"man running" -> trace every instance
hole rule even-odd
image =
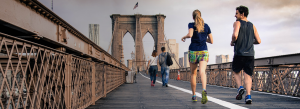
[[[233,25],[234,29],[232,36],[231,46],[234,46],[234,56],[232,64],[232,69],[234,72],[234,77],[239,88],[237,94],[236,98],[237,100],[241,100],[243,95],[245,92],[245,90],[241,82],[241,75],[240,71],[244,69],[245,75],[244,73],[246,92],[245,103],[247,104],[251,104],[252,102],[250,91],[251,91],[252,83],[252,77],[254,66],[254,48],[253,44],[260,44],[261,40],[257,31],[256,27],[250,22],[247,19],[249,12],[248,8],[244,6],[240,6],[236,8],[236,15],[235,13],[236,21]]]

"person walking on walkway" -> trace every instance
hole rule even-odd
[[[241,70],[244,70],[245,74],[244,75],[245,81],[246,91],[245,103],[247,104],[251,104],[252,102],[250,91],[251,91],[252,83],[252,77],[254,66],[254,48],[253,44],[260,44],[261,40],[257,31],[256,27],[249,21],[247,19],[249,12],[248,8],[244,6],[240,6],[236,8],[236,15],[235,13],[236,20],[233,25],[234,30],[232,36],[232,40],[230,44],[232,46],[234,46],[234,55],[232,65],[232,69],[234,72],[234,77],[239,88],[237,92],[236,100],[241,100],[243,95],[245,92],[245,90],[241,82],[242,78],[241,77]]]
[[[162,53],[160,54],[158,58],[159,58],[159,63],[161,67],[161,72],[162,84],[163,82],[162,86],[164,86],[168,87],[169,72],[169,67],[166,63],[167,57],[167,55],[171,55],[169,53],[165,51],[165,47],[162,47],[161,49]]]
[[[151,84],[151,86],[154,86],[156,79],[156,75],[158,70],[157,63],[158,59],[157,52],[156,50],[153,50],[152,55],[150,56],[152,56],[150,60],[150,62],[148,62],[148,64],[147,68],[149,68],[149,72],[148,70],[150,76]],[[150,69],[149,67],[150,64]]]
[[[191,71],[191,87],[193,95],[192,98],[193,101],[197,101],[196,94],[195,95],[196,87],[197,68],[198,62],[199,64],[199,70],[201,78],[202,86],[203,89],[201,103],[204,104],[208,101],[207,99],[206,82],[207,84],[206,75],[206,69],[207,63],[209,59],[209,55],[207,47],[206,42],[213,44],[213,39],[210,28],[204,21],[201,16],[201,12],[198,10],[194,10],[192,15],[194,20],[194,22],[188,24],[189,31],[188,34],[181,39],[184,43],[186,39],[187,38],[191,38],[191,43],[189,47],[189,59]]]

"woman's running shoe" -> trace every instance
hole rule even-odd
[[[206,90],[203,90],[202,92],[202,96],[201,103],[203,104],[207,103],[208,99],[207,98],[207,94]]]
[[[196,95],[193,95],[192,97],[192,101],[197,101]]]

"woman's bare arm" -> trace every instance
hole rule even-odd
[[[195,29],[191,28],[189,29],[189,33],[185,36],[181,38],[181,39],[184,43],[186,38],[191,38],[193,36],[193,32],[194,30]]]
[[[209,35],[208,33],[208,37],[206,41],[207,42],[213,44],[213,37],[211,33]]]

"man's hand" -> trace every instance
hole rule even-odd
[[[232,40],[230,44],[232,46],[234,46],[235,44]]]

